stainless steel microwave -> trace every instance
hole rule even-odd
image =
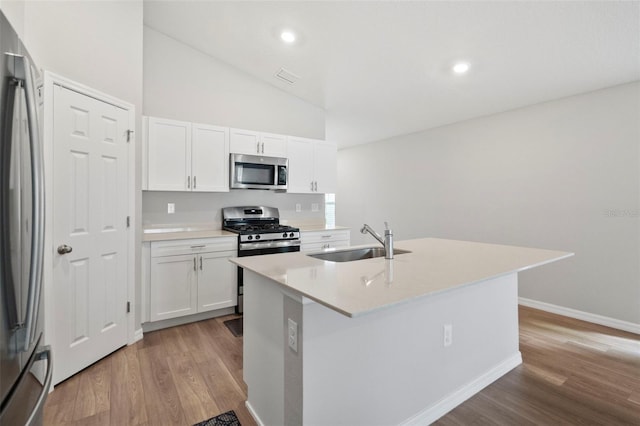
[[[258,156],[232,153],[230,156],[230,188],[235,189],[257,189],[280,190],[286,190],[288,182],[288,159],[276,157]]]

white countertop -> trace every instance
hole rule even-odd
[[[161,241],[187,239],[212,238],[236,236],[237,234],[220,229],[219,225],[211,224],[160,224],[156,225],[146,225],[143,230],[142,242]],[[318,223],[306,223],[296,224],[292,222],[283,221],[283,223],[300,228],[300,232],[313,231],[346,230],[351,228],[337,226],[328,226]]]
[[[163,225],[149,225],[144,228],[143,233],[143,242],[162,241],[186,239],[213,238],[226,237],[235,237],[237,234],[220,229],[211,224],[165,224]]]
[[[396,255],[393,260],[387,260],[382,257],[349,262],[332,262],[320,260],[299,252],[237,258],[230,259],[233,263],[279,283],[285,287],[347,316],[354,317],[422,297],[432,295],[499,276],[532,268],[572,256],[574,253],[531,248],[431,238],[395,242],[395,248],[408,250],[412,252]]]

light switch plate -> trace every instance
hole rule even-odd
[[[295,207],[295,211],[297,212],[301,212],[301,204],[297,203],[296,203]]]
[[[174,214],[175,212],[175,203],[168,203],[167,206],[167,213],[170,214]]]
[[[311,208],[312,206],[312,212],[318,212],[319,210],[319,204],[317,203],[312,203]]]

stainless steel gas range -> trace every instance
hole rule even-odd
[[[270,254],[300,251],[300,235],[299,228],[279,224],[279,212],[277,208],[261,206],[249,206],[247,207],[230,207],[222,209],[223,223],[223,229],[238,234],[238,257]],[[238,266],[238,312],[243,313],[243,269]]]

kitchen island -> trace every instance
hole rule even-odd
[[[341,263],[319,260],[301,252],[231,259],[244,269],[245,312],[244,317],[244,379],[248,387],[247,406],[260,425],[380,425],[429,424],[522,362],[518,346],[517,272],[569,257],[573,253],[490,244],[429,238],[398,242],[395,248],[411,251],[386,261],[383,257]]]

